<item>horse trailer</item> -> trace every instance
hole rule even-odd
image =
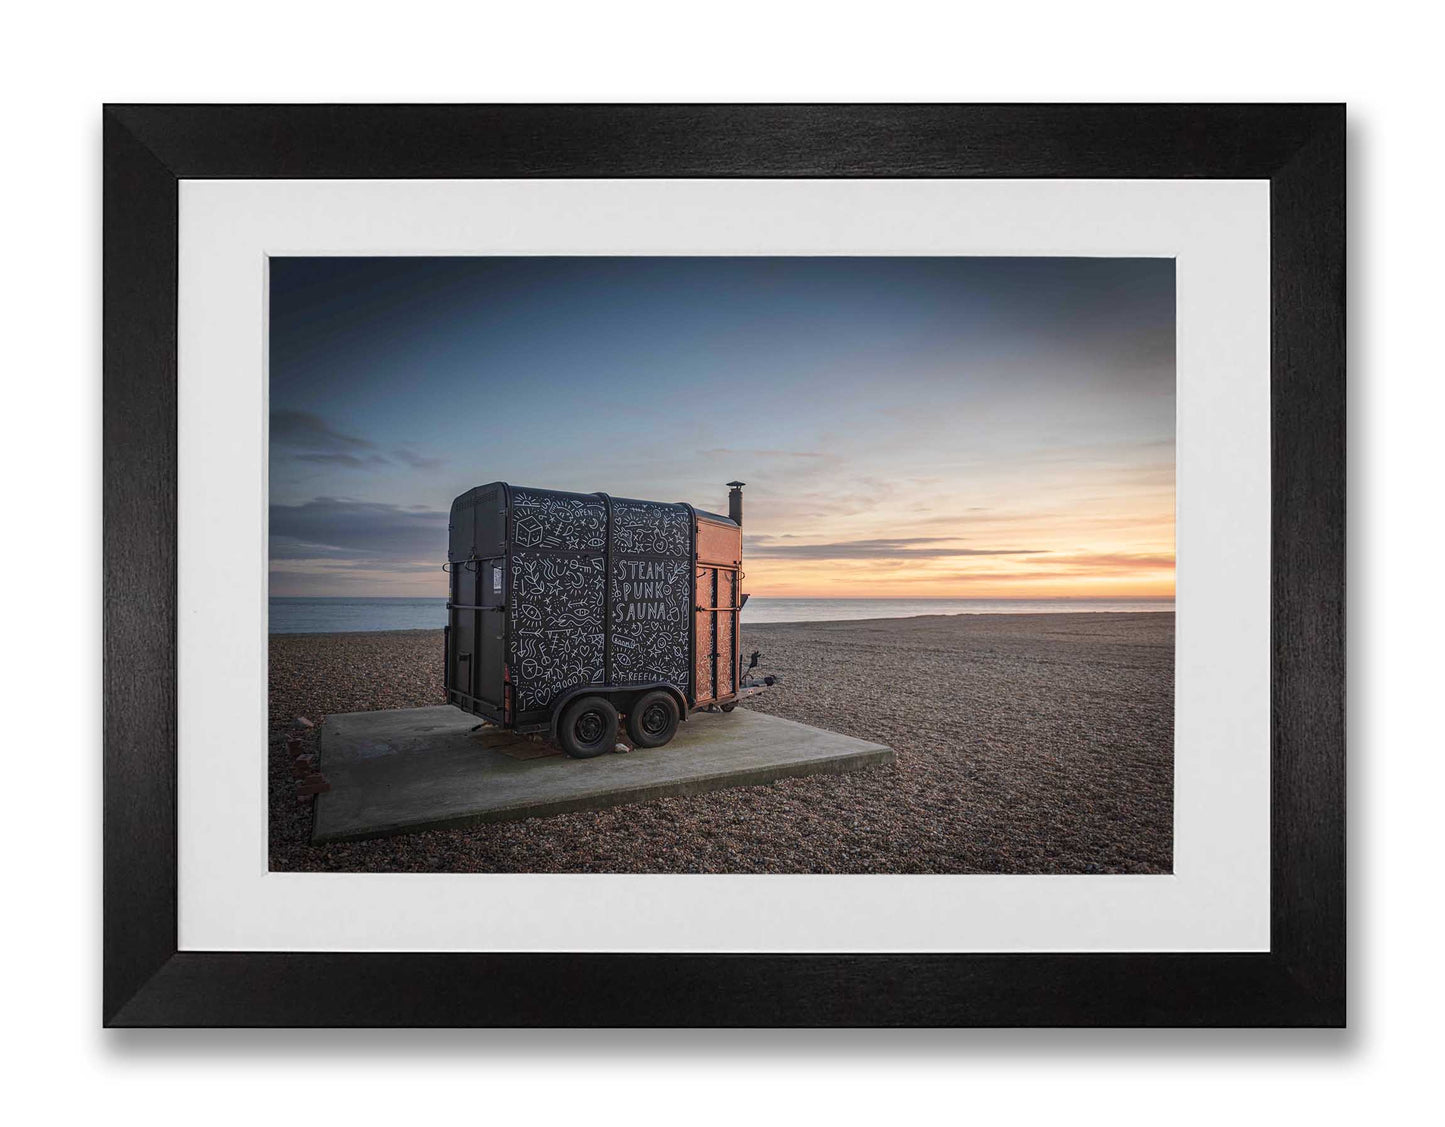
[[[444,676],[448,702],[499,726],[524,733],[548,733],[571,757],[588,758],[613,749],[620,720],[635,746],[650,748],[666,744],[689,714],[699,710],[731,711],[739,700],[775,680],[745,681],[739,653],[739,613],[748,596],[742,593],[742,482],[731,482],[727,517],[687,505],[519,487],[499,482],[475,488],[456,498],[451,508],[447,570],[451,574]]]

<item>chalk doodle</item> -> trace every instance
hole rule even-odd
[[[615,684],[668,681],[686,690],[690,680],[688,653],[691,610],[691,518],[685,506],[621,499],[612,500],[612,664],[610,675]]]
[[[690,517],[684,506],[616,499],[613,503],[612,529],[614,554],[651,554],[684,557],[690,553]]]
[[[512,620],[510,661],[514,671],[517,708],[521,711],[546,709],[565,688],[603,682],[604,636],[602,631],[605,564],[602,556],[558,556],[542,552],[514,551],[509,558],[511,577],[509,608]]]
[[[605,547],[606,529],[606,507],[601,498],[589,495],[561,493],[537,490],[514,490],[512,498],[514,544],[524,548],[551,548],[565,550],[601,550]]]
[[[670,682],[686,690],[690,682],[689,639],[691,628],[691,518],[685,506],[617,499],[611,503],[611,574],[607,576],[608,504],[598,496],[518,489],[512,493],[509,609],[511,626],[509,655],[518,709],[524,712],[549,708],[561,692],[583,684]],[[604,620],[610,595],[611,669],[606,668]]]
[[[667,681],[686,689],[688,682],[688,638],[691,598],[690,583],[691,561],[685,558],[672,560],[623,558],[613,560],[611,584],[612,604],[612,680],[616,683]]]

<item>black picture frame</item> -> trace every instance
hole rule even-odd
[[[1345,115],[1343,105],[114,105],[104,107],[104,1023],[110,1026],[1036,1026],[1342,1026],[1345,1016],[1344,729]],[[1268,953],[750,955],[265,953],[177,950],[176,647],[178,182],[185,178],[700,177],[1250,178],[1270,181],[1272,373],[1271,754],[1271,941]]]

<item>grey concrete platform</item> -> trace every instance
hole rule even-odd
[[[817,773],[838,773],[894,762],[892,749],[742,708],[728,714],[698,713],[681,725],[675,739],[663,748],[608,754],[589,760],[574,760],[542,744],[492,728],[471,732],[479,719],[449,705],[433,707],[331,715],[321,727],[320,765],[333,789],[317,797],[312,841],[322,843],[594,809]]]

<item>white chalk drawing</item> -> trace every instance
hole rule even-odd
[[[686,688],[688,684],[688,659],[691,594],[690,585],[691,561],[685,557],[674,560],[623,558],[613,560],[611,583],[612,604],[612,681],[619,684],[664,681]]]
[[[689,657],[689,634],[691,627],[691,518],[686,506],[621,499],[612,500],[612,666],[609,675],[615,684],[667,681],[686,690],[690,682]]]
[[[535,490],[515,490],[512,495],[511,585],[508,597],[511,624],[509,661],[512,667],[517,706],[521,712],[549,709],[560,693],[584,684],[669,682],[686,691],[690,683],[689,634],[692,628],[690,515],[684,506],[625,500],[612,502],[611,576],[607,577],[608,506],[600,497]],[[611,582],[611,669],[606,668],[606,582]]]
[[[522,547],[601,551],[605,546],[606,524],[606,507],[601,498],[590,495],[560,493],[536,490],[515,490],[512,495],[514,542]]]
[[[540,518],[534,515],[529,515],[518,520],[515,527],[515,540],[518,545],[525,547],[535,547],[540,544],[543,534],[543,526]]]
[[[651,554],[686,557],[690,549],[690,517],[684,506],[618,499],[613,502],[612,528],[614,553],[633,554]]]
[[[560,556],[528,551],[514,551],[509,559],[512,580],[508,603],[512,619],[510,663],[512,667],[517,708],[522,712],[548,708],[559,693],[574,686],[603,682],[604,636],[602,631],[605,569],[603,557]]]

